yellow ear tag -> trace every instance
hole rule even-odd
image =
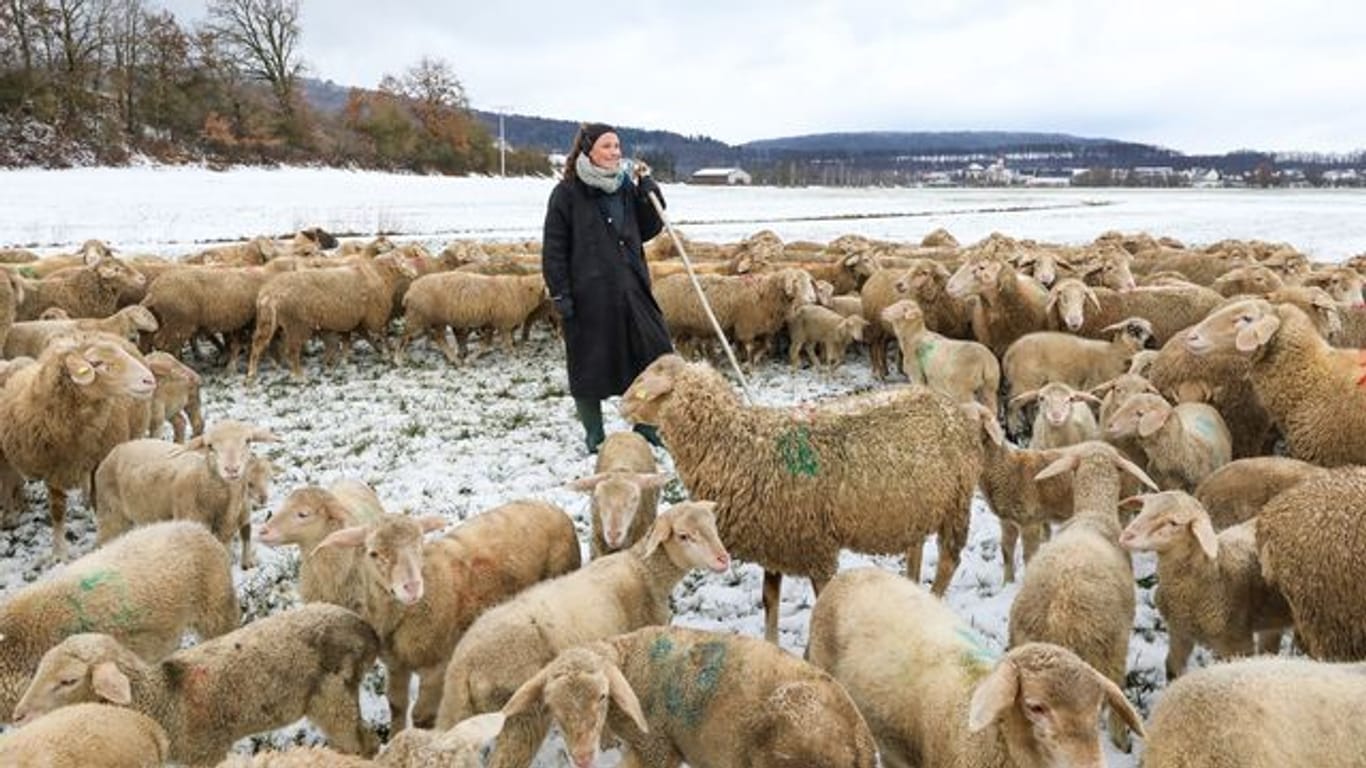
[[[86,364],[82,364],[75,372],[75,378],[84,378],[92,372],[92,368]]]
[[[644,388],[640,388],[637,392],[636,398],[640,400],[645,400],[649,398],[648,390]]]

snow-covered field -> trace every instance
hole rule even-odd
[[[297,384],[269,366],[256,387],[243,387],[240,375],[208,372],[204,392],[207,418],[235,418],[266,425],[285,440],[265,450],[279,471],[268,509],[299,485],[351,476],[371,483],[390,507],[459,520],[512,498],[531,496],[560,504],[574,517],[586,542],[587,498],[563,489],[563,482],[592,472],[565,383],[562,346],[542,330],[510,357],[496,351],[454,368],[428,345],[419,343],[412,364],[395,369],[359,343],[348,362],[329,372],[310,359],[307,382]],[[454,238],[516,239],[537,237],[550,184],[547,180],[453,179],[316,170],[210,172],[198,169],[135,168],[0,172],[0,246],[23,245],[54,252],[97,236],[128,252],[186,253],[200,243],[320,225],[334,231],[368,234],[383,230],[439,247]],[[1059,242],[1086,242],[1108,229],[1169,234],[1196,244],[1234,236],[1286,241],[1320,258],[1336,260],[1366,250],[1366,194],[1341,192],[905,190],[723,189],[671,186],[664,189],[680,228],[693,239],[729,241],[768,227],[785,239],[828,240],[846,232],[913,241],[941,225],[967,243],[995,231]],[[979,501],[973,511],[970,541],[947,598],[997,649],[1005,647],[1008,609],[1017,587],[1002,585],[998,523]],[[738,562],[726,575],[693,573],[675,593],[677,623],[761,636],[760,568]],[[0,533],[0,598],[40,576],[49,566],[50,531],[42,487],[29,484],[30,510],[17,528]],[[1161,683],[1166,634],[1151,602],[1152,560],[1139,557],[1135,566],[1141,600],[1130,651],[1129,695],[1146,715]],[[783,404],[874,386],[865,357],[856,354],[831,381],[771,363],[760,367],[750,382],[762,403]],[[260,566],[238,578],[244,611],[251,618],[292,604],[296,553],[258,548]],[[785,580],[780,644],[798,654],[804,647],[812,594],[805,580]],[[95,526],[79,502],[67,522],[76,555],[91,549]],[[377,724],[387,718],[377,675],[365,688],[365,712]],[[300,724],[269,737],[277,745],[318,738],[315,731]],[[842,564],[900,568],[899,559],[845,554]],[[930,544],[921,577],[931,576],[937,559]],[[1135,765],[1136,755],[1111,754],[1112,766]],[[626,427],[608,406],[609,430]],[[665,498],[680,499],[683,490],[674,482]],[[553,749],[537,764],[556,765]]]

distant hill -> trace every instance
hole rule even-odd
[[[1098,146],[1117,143],[1109,139],[1084,138],[1058,133],[983,131],[957,131],[953,132],[883,132],[829,133],[752,141],[743,145],[744,149],[751,151],[788,151],[822,153],[845,151],[863,153],[899,152],[919,154],[952,152],[990,153],[1025,146],[1046,146],[1065,145]]]

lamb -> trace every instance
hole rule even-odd
[[[145,355],[146,364],[156,378],[157,386],[152,399],[148,430],[148,436],[159,439],[169,418],[172,427],[174,443],[184,443],[188,426],[191,438],[203,435],[204,429],[200,391],[201,378],[196,372],[168,353],[157,351]]]
[[[1148,768],[1280,768],[1287,766],[1314,766],[1324,768],[1355,768],[1360,766],[1366,737],[1366,664],[1325,664],[1302,659],[1258,658],[1217,665],[1192,672],[1167,688],[1152,714],[1143,764]]]
[[[388,354],[385,332],[389,322],[394,284],[403,277],[412,278],[417,275],[410,264],[392,254],[385,254],[370,260],[354,260],[341,267],[287,272],[276,276],[261,287],[256,299],[256,325],[246,375],[247,382],[254,381],[261,356],[277,332],[294,379],[302,379],[301,357],[303,345],[314,332],[339,333],[359,331],[382,357]]]
[[[14,714],[19,723],[65,705],[88,701],[105,701],[140,711],[158,722],[169,736],[171,760],[197,765],[218,763],[236,739],[286,725],[306,716],[326,733],[330,742],[346,752],[373,755],[379,743],[361,719],[358,688],[380,645],[374,631],[356,614],[336,606],[311,604],[261,618],[232,632],[149,664],[107,633],[75,633],[47,652]]]
[[[736,556],[759,563],[765,570],[764,598],[766,638],[776,642],[778,601],[783,573],[810,577],[817,592],[835,574],[840,548],[872,553],[906,553],[907,573],[918,580],[924,537],[937,532],[939,557],[933,591],[942,594],[950,582],[967,535],[970,503],[982,468],[976,428],[948,398],[917,386],[877,396],[838,399],[810,408],[767,408],[742,405],[730,385],[706,363],[689,364],[674,354],[658,358],[638,376],[622,398],[621,413],[626,420],[657,425],[681,479],[693,498],[716,500],[718,527]]]
[[[146,715],[124,708],[102,704],[87,703],[61,708],[0,738],[0,762],[12,768],[85,768],[94,764],[110,768],[145,768],[164,764],[169,758],[169,742],[164,729]]]
[[[463,272],[445,272],[421,276],[414,280],[402,299],[405,329],[395,354],[401,359],[408,343],[428,332],[451,364],[457,364],[457,357],[445,335],[447,326],[451,328],[459,347],[459,359],[467,356],[466,339],[470,330],[491,328],[490,346],[502,333],[504,350],[510,354],[514,343],[513,332],[528,322],[529,317],[548,300],[544,280],[539,274],[515,276],[492,276]]]
[[[1092,389],[1091,394],[1102,397],[1098,413],[1098,424],[1101,435],[1106,437],[1106,441],[1115,446],[1129,459],[1140,465],[1147,463],[1147,457],[1135,437],[1117,438],[1107,433],[1119,408],[1135,395],[1143,393],[1158,394],[1157,390],[1144,376],[1134,373],[1125,373]]]
[[[73,318],[102,318],[110,316],[119,308],[120,298],[124,293],[140,291],[145,287],[145,277],[117,258],[89,254],[85,259],[84,266],[63,277],[51,277],[40,280],[23,280],[23,300],[18,307],[17,320],[34,320],[46,309],[53,306],[61,307]]]
[[[667,483],[669,476],[659,472],[649,444],[637,433],[632,431],[610,434],[600,448],[593,475],[568,483],[570,489],[591,494],[591,531],[590,550],[595,559],[611,552],[627,548],[642,538],[654,522],[657,510],[659,490]]]
[[[1255,520],[1241,523],[1216,534],[1207,512],[1196,499],[1179,490],[1124,499],[1120,506],[1136,506],[1141,510],[1120,536],[1120,544],[1131,551],[1154,551],[1158,555],[1156,604],[1169,629],[1169,648],[1165,667],[1169,683],[1182,673],[1196,641],[1213,649],[1222,658],[1251,655],[1255,650],[1254,632],[1263,649],[1275,655],[1280,643],[1280,632],[1292,624],[1289,607],[1281,595],[1264,582],[1257,557]]]
[[[1073,473],[1074,517],[1055,537],[1039,549],[1011,606],[1009,621],[1011,648],[1032,642],[1052,642],[1071,650],[1119,687],[1124,684],[1130,632],[1133,625],[1136,600],[1130,556],[1119,544],[1121,529],[1117,504],[1121,489],[1121,471],[1128,472],[1156,491],[1156,487],[1144,473],[1107,444],[1091,441],[1056,452],[1057,460],[1035,476],[1038,481],[1063,473]],[[1130,742],[1119,712],[1112,708],[1109,737],[1119,749],[1127,751]]]
[[[1105,704],[1137,734],[1144,735],[1141,720],[1119,687],[1069,649],[1045,643],[1025,643],[998,657],[954,612],[915,583],[874,567],[842,571],[818,598],[812,612],[807,658],[845,686],[877,740],[884,766],[928,765],[967,768],[1006,766],[1037,768],[1063,764],[1099,768],[1105,765],[1096,719]]]
[[[494,741],[504,725],[505,717],[501,712],[492,712],[468,718],[442,733],[412,728],[403,731],[393,738],[377,760],[377,764],[386,768],[486,768]]]
[[[1207,512],[1216,532],[1257,516],[1265,504],[1280,493],[1309,478],[1324,474],[1327,470],[1299,460],[1282,457],[1265,456],[1231,461],[1208,475],[1197,487],[1193,494]]]
[[[741,346],[750,366],[760,361],[768,338],[783,328],[786,318],[796,307],[816,302],[814,283],[808,273],[797,269],[785,269],[758,275],[737,277],[699,274],[698,279],[724,333],[732,336]],[[677,337],[708,339],[715,334],[688,276],[681,274],[662,277],[654,282],[652,290],[671,332]]]
[[[155,377],[144,365],[108,337],[98,334],[80,334],[50,344],[36,363],[13,374],[0,397],[0,458],[26,477],[42,479],[47,486],[50,516],[53,524],[53,556],[64,560],[66,553],[65,524],[66,490],[84,486],[108,450],[101,437],[123,411],[117,406],[119,397],[150,399],[155,389]]]
[[[131,440],[116,446],[100,464],[94,478],[97,542],[102,543],[134,526],[160,520],[194,520],[205,524],[225,546],[236,532],[242,536],[242,569],[252,568],[246,493],[252,443],[280,441],[270,430],[239,421],[227,420],[211,425],[203,434],[183,444],[150,439]]]
[[[1040,331],[1024,335],[1010,345],[1001,361],[1001,369],[1008,383],[1008,397],[1030,390],[1036,390],[1050,382],[1061,382],[1077,389],[1091,389],[1124,373],[1132,356],[1144,348],[1153,336],[1151,323],[1141,318],[1128,318],[1105,329],[1112,336],[1105,342],[1054,331]],[[1007,423],[1016,431],[1023,426],[1017,414],[1007,413]]]
[[[672,627],[647,627],[625,635],[565,650],[515,692],[502,711],[508,717],[505,729],[515,729],[521,715],[544,709],[561,728],[572,762],[578,766],[594,765],[605,726],[622,739],[635,765],[652,768],[673,768],[681,759],[698,766],[823,766],[827,768],[875,768],[877,750],[866,723],[844,689],[826,673],[759,639]],[[509,734],[515,740],[539,744],[546,734],[523,729]],[[502,738],[494,751],[492,765],[513,765],[501,758]]]
[[[140,332],[151,332],[157,329],[156,319],[146,308],[139,305],[131,305],[118,310],[107,318],[99,319],[35,320],[16,323],[11,326],[8,338],[4,343],[4,357],[11,358],[20,356],[39,357],[42,351],[53,339],[79,331],[102,332],[136,341]]]
[[[1366,463],[1366,440],[1360,436],[1366,431],[1366,353],[1345,354],[1333,350],[1316,331],[1304,312],[1289,304],[1274,305],[1264,300],[1247,300],[1224,307],[1191,329],[1183,339],[1188,351],[1200,356],[1233,350],[1250,359],[1249,377],[1257,397],[1284,432],[1289,456],[1324,466]]]
[[[307,486],[293,490],[257,534],[257,541],[270,546],[299,545],[301,558],[298,592],[304,602],[327,602],[361,612],[364,594],[360,580],[348,578],[354,567],[355,551],[349,548],[330,548],[314,551],[328,535],[343,528],[376,522],[385,513],[380,501],[371,487],[357,480],[341,479],[327,487]]]
[[[415,727],[430,727],[442,698],[443,674],[454,646],[482,612],[533,584],[578,569],[581,555],[571,519],[553,504],[529,500],[508,503],[473,517],[446,536],[423,544],[422,534],[446,526],[443,518],[432,517],[417,519],[387,513],[374,523],[346,528],[328,535],[315,550],[364,547],[367,556],[359,560],[348,578],[357,579],[362,598],[361,615],[377,630],[381,643],[381,658],[388,672],[387,692],[393,733],[407,728],[410,678],[415,670],[419,677],[419,696],[411,715]]]
[[[1366,468],[1345,466],[1305,480],[1270,500],[1258,515],[1256,533],[1258,553],[1264,578],[1285,596],[1294,618],[1297,639],[1309,656],[1324,661],[1366,660],[1366,617],[1360,608],[1365,603],[1360,575],[1360,543],[1366,535]]]
[[[1212,289],[1191,285],[1176,287],[1142,287],[1127,291],[1115,291],[1105,288],[1091,288],[1075,281],[1063,280],[1054,286],[1048,297],[1049,317],[1056,313],[1057,327],[1091,338],[1101,338],[1107,334],[1105,329],[1130,317],[1142,317],[1150,322],[1155,343],[1160,345],[1202,319],[1225,299]],[[1087,311],[1087,304],[1093,305],[1095,311]]]
[[[867,321],[861,316],[845,316],[825,307],[813,304],[797,307],[786,321],[790,340],[789,355],[790,368],[795,371],[804,348],[807,352],[813,368],[821,368],[815,348],[820,345],[823,353],[825,370],[828,375],[843,362],[847,347],[852,341],[861,340]]]
[[[1246,357],[1233,351],[1197,355],[1188,350],[1183,336],[1175,336],[1162,347],[1148,374],[1153,386],[1171,402],[1205,402],[1215,407],[1224,419],[1232,437],[1232,456],[1236,459],[1263,455],[1272,452],[1275,437],[1274,427],[1266,410],[1258,400],[1248,375],[1250,363]]]
[[[226,551],[201,525],[173,521],[136,530],[79,559],[51,575],[14,593],[0,607],[0,720],[7,720],[37,667],[43,653],[69,635],[81,630],[107,632],[117,637],[139,655],[151,658],[163,656],[176,649],[186,628],[193,628],[203,639],[218,636],[239,626],[239,610]]]
[[[647,537],[630,548],[593,561],[580,570],[528,589],[480,616],[457,645],[446,670],[444,692],[436,727],[444,730],[469,717],[503,708],[513,694],[567,647],[649,626],[667,624],[671,618],[670,597],[672,590],[691,569],[705,567],[717,573],[729,569],[730,559],[717,534],[712,502],[683,502],[660,512]],[[520,730],[543,733],[549,723],[545,713],[535,709],[521,714],[505,726],[494,752],[509,765],[525,765],[532,753],[519,754],[524,747],[534,751],[539,742],[527,740],[513,747],[511,735]]]
[[[1009,400],[1006,409],[1017,408],[1036,399],[1040,404],[1032,426],[1030,448],[1037,449],[1059,448],[1100,438],[1099,428],[1090,405],[1101,405],[1101,400],[1088,392],[1076,390],[1064,383],[1051,382],[1038,389],[1020,393]]]
[[[960,299],[976,296],[979,302],[973,314],[972,324],[975,337],[998,357],[1003,356],[1012,343],[1025,334],[1044,329],[1047,313],[1048,293],[1033,279],[1019,274],[1005,261],[985,255],[977,255],[964,262],[952,276],[946,286],[948,294]]]
[[[959,403],[978,402],[994,414],[998,408],[997,395],[1002,371],[994,355],[981,343],[951,339],[926,329],[924,314],[913,300],[900,300],[883,310],[882,320],[891,326],[900,350],[903,371],[912,384],[924,384]]]
[[[1114,414],[1106,434],[1117,439],[1135,438],[1147,457],[1147,468],[1164,490],[1184,490],[1190,493],[1211,473],[1231,460],[1231,435],[1218,411],[1202,403],[1183,403],[1173,406],[1158,394],[1140,393],[1129,398]]]

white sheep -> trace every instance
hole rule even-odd
[[[1030,435],[1030,447],[1039,450],[1065,447],[1100,437],[1099,428],[1090,406],[1101,404],[1101,400],[1088,392],[1076,390],[1064,383],[1052,381],[1036,390],[1025,391],[1008,400],[1007,409],[1019,407],[1036,399],[1040,402]]]
[[[173,761],[197,764],[220,761],[234,741],[252,734],[281,727],[306,716],[326,733],[331,743],[348,752],[370,755],[377,751],[378,738],[364,726],[359,704],[359,684],[375,658],[379,644],[374,631],[358,615],[333,605],[311,604],[258,619],[230,633],[148,663],[110,635],[95,633],[74,634],[47,652],[14,714],[20,723],[60,707],[81,702],[103,701],[132,708],[150,716],[167,731]]]
[[[1311,477],[1326,473],[1325,469],[1299,460],[1276,456],[1265,456],[1231,461],[1210,474],[1200,483],[1192,494],[1206,510],[1216,531],[1226,528],[1256,517],[1266,503],[1282,492]]]
[[[150,311],[138,304],[124,307],[108,317],[100,319],[33,320],[13,324],[3,347],[3,357],[10,358],[24,356],[37,358],[51,340],[82,331],[101,332],[137,341],[139,332],[155,332],[158,326],[155,318]]]
[[[841,571],[818,598],[812,612],[808,660],[832,674],[848,690],[878,741],[884,766],[953,766],[957,768],[1045,768],[1061,765],[1101,768],[1105,764],[1096,721],[1103,705],[1142,737],[1142,721],[1118,686],[1067,648],[1045,643],[1028,643],[999,656],[944,604],[915,583],[874,567]]]
[[[411,728],[404,730],[395,736],[376,760],[376,764],[385,768],[487,768],[494,741],[504,725],[505,717],[501,712],[492,712],[471,717],[442,732]]]
[[[1232,439],[1229,431],[1218,411],[1202,403],[1183,403],[1173,406],[1157,394],[1141,393],[1130,397],[1113,415],[1105,436],[1119,439],[1134,438],[1147,456],[1147,468],[1164,490],[1183,490],[1190,492],[1215,470],[1231,461]]]
[[[653,453],[647,441],[633,430],[609,435],[600,448],[593,475],[575,480],[566,485],[570,489],[591,494],[591,530],[590,550],[594,558],[628,547],[643,537],[653,523],[656,516],[659,492],[669,479],[669,474],[658,473]]]
[[[106,768],[143,768],[162,765],[169,760],[169,743],[165,730],[151,718],[139,712],[106,704],[84,703],[58,709],[0,737],[0,763],[13,768],[84,768],[97,765]]]
[[[975,254],[964,262],[945,285],[948,294],[962,300],[974,295],[979,300],[972,319],[974,336],[997,356],[1003,356],[1012,343],[1025,334],[1044,329],[1047,315],[1048,292],[1034,279],[1017,273],[1006,261],[983,254]]]
[[[428,333],[452,365],[467,357],[467,337],[472,330],[490,328],[489,347],[502,335],[504,351],[510,353],[513,347],[515,329],[523,326],[537,309],[548,301],[544,280],[540,275],[485,275],[468,272],[446,272],[421,276],[414,280],[401,300],[404,311],[404,333],[397,346],[396,355],[401,362],[408,343]],[[447,327],[452,330],[459,349],[459,357],[446,338]]]
[[[200,393],[200,375],[168,353],[157,351],[145,355],[146,364],[156,377],[157,387],[153,395],[147,437],[161,438],[165,424],[169,419],[172,427],[174,443],[184,443],[188,430],[189,436],[196,437],[203,434],[204,426]]]
[[[1265,583],[1257,556],[1254,521],[1245,522],[1216,533],[1207,512],[1196,499],[1179,490],[1128,498],[1120,506],[1137,506],[1141,511],[1122,532],[1119,544],[1133,551],[1154,551],[1158,555],[1156,604],[1169,629],[1169,647],[1165,666],[1168,682],[1182,673],[1196,641],[1213,649],[1221,657],[1252,655],[1255,649],[1254,633],[1265,651],[1275,654],[1280,644],[1280,632],[1292,625],[1290,610],[1283,596]]]
[[[512,694],[566,647],[670,621],[670,592],[691,569],[703,567],[719,573],[729,567],[730,559],[717,534],[712,502],[683,502],[660,512],[647,537],[627,550],[596,559],[581,569],[524,591],[477,618],[456,647],[446,671],[445,691],[436,723],[443,730],[471,716],[503,708]],[[518,716],[519,727],[546,728],[545,713],[531,712]]]
[[[327,487],[309,486],[294,489],[257,532],[256,540],[269,546],[298,545],[300,552],[299,595],[306,602],[328,602],[360,612],[364,597],[363,580],[350,578],[357,552],[351,548],[315,548],[330,534],[348,527],[376,522],[385,512],[374,490],[365,483],[351,479],[341,479]]]
[[[825,307],[812,304],[797,307],[786,321],[790,340],[789,355],[789,364],[792,371],[798,367],[802,350],[806,351],[814,369],[821,369],[822,357],[826,374],[832,373],[843,361],[848,344],[856,340],[861,340],[867,321],[858,315],[845,316]],[[818,358],[817,347],[821,349],[822,355]]]
[[[882,318],[891,328],[899,347],[902,369],[912,384],[924,384],[959,403],[978,402],[994,414],[998,407],[997,395],[1001,376],[1001,368],[996,358],[987,347],[979,343],[952,339],[926,329],[924,313],[914,301],[906,299],[896,302],[882,311]]]

